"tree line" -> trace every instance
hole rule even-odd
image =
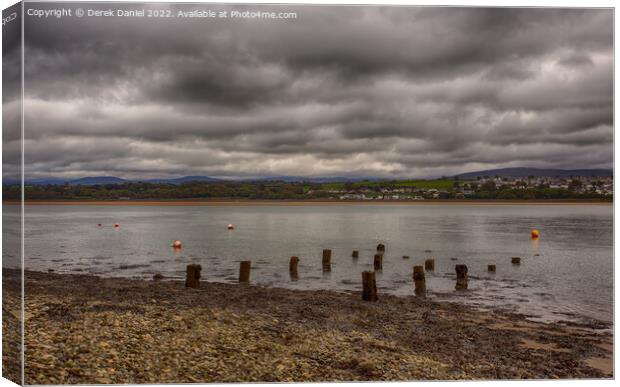
[[[24,193],[26,200],[163,200],[188,199],[192,200],[223,199],[268,200],[304,200],[338,198],[339,194],[329,191],[334,189],[334,184],[290,182],[230,182],[189,182],[178,185],[166,183],[150,183],[132,182],[116,184],[90,185],[38,185],[26,186]],[[568,189],[552,188],[542,185],[535,188],[516,187],[505,185],[497,186],[491,182],[473,185],[471,192],[464,199],[498,200],[525,200],[570,199],[611,200],[613,196],[599,194],[594,191],[581,191],[572,186]],[[370,192],[369,197],[382,197],[382,191],[400,188],[392,182],[382,184],[374,182],[367,185],[346,183],[341,187],[347,191],[360,192]],[[454,186],[449,189],[440,191],[439,199],[463,199],[459,189],[459,183],[455,182]],[[21,197],[20,186],[3,186],[4,200],[19,200]]]

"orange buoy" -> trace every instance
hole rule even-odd
[[[116,228],[120,228],[120,224],[115,224],[114,227]]]
[[[232,230],[234,229],[234,225],[232,224],[228,224],[227,228],[228,230]]]
[[[180,249],[182,246],[182,245],[181,241],[177,240],[175,240],[172,245],[172,247],[176,249]]]
[[[540,234],[538,230],[537,229],[533,229],[532,231],[531,229],[531,238],[534,239],[535,239],[539,238]]]

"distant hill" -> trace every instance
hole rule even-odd
[[[244,179],[242,181],[258,182],[263,181],[276,181],[294,183],[298,182],[311,183],[335,183],[337,182],[342,183],[351,182],[372,181],[376,181],[385,180],[385,179],[362,177],[337,177],[339,176],[332,177],[328,176],[322,177],[313,177],[291,176],[275,176],[273,177],[260,177],[256,178]]]
[[[216,182],[222,180],[206,176],[186,176],[178,178],[160,179],[152,179],[144,180],[144,182],[152,183],[173,184],[181,184],[189,182]]]
[[[282,176],[264,177],[225,180],[206,176],[188,176],[173,178],[139,179],[130,180],[111,176],[94,176],[75,179],[50,178],[26,179],[26,185],[96,185],[119,184],[131,182],[140,182],[178,185],[190,182],[215,182],[230,181],[253,182],[273,182],[277,181],[291,183],[299,182],[310,183],[353,183],[365,181],[377,182],[395,179],[360,177],[327,176],[321,177]],[[504,168],[472,172],[455,175],[464,180],[474,180],[478,177],[488,176],[493,177],[497,176],[502,177],[525,178],[529,176],[542,177],[559,177],[564,178],[574,176],[599,177],[608,177],[613,176],[613,171],[604,169],[578,169],[572,170],[528,168]],[[2,182],[6,186],[20,184],[19,180],[7,179]]]
[[[188,176],[176,178],[170,178],[138,180],[132,180],[124,179],[112,176],[97,176],[95,177],[86,177],[75,179],[43,178],[37,179],[26,180],[26,185],[62,185],[66,184],[71,185],[95,185],[118,184],[141,181],[150,183],[173,184],[180,184],[190,182],[215,182],[221,180],[205,176]],[[12,179],[3,181],[3,185],[14,185],[19,184],[19,180]]]
[[[101,176],[97,177],[87,177],[71,180],[67,182],[71,185],[87,185],[108,184],[119,184],[127,182],[127,180],[116,177],[110,176]]]
[[[466,180],[471,179],[475,179],[486,176],[493,177],[497,176],[501,177],[526,178],[529,176],[540,177],[554,177],[565,178],[573,176],[592,177],[609,177],[613,176],[613,171],[604,169],[576,169],[572,170],[554,169],[524,168],[504,168],[502,169],[495,169],[472,172],[456,175],[461,179]]]
[[[86,177],[75,179],[50,178],[28,179],[25,181],[25,185],[62,185],[66,184],[75,185],[85,185],[108,184],[117,184],[126,182],[127,180],[111,176],[99,176],[95,177]],[[19,184],[19,181],[4,181],[3,184],[6,185],[10,185]]]

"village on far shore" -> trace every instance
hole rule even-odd
[[[423,182],[419,181],[417,187],[415,181],[394,182],[390,184],[370,186],[360,183],[356,185],[346,184],[340,189],[332,189],[324,191],[330,195],[330,199],[349,200],[392,200],[475,199],[566,199],[574,198],[607,199],[613,199],[613,177],[591,177],[577,176],[568,178],[546,177],[536,177],[520,178],[483,176],[473,180],[461,180],[457,177],[451,179],[430,180]],[[308,195],[317,193],[309,190]],[[437,187],[428,187],[433,185]]]

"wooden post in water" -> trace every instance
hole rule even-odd
[[[488,267],[488,272],[496,272],[496,265],[494,264],[489,264]]]
[[[404,259],[408,259],[411,257],[407,255],[403,255],[402,258]]]
[[[371,271],[364,271],[362,273],[363,291],[362,296],[363,300],[368,301],[378,301],[376,282],[375,272]]]
[[[352,253],[352,258],[359,258],[359,251],[357,250],[353,250]]]
[[[425,260],[425,267],[426,271],[434,271],[435,267],[435,260],[433,259],[429,259]]]
[[[290,275],[291,280],[295,281],[299,278],[297,266],[298,266],[299,258],[296,256],[292,256],[290,259],[289,269]]]
[[[515,265],[520,265],[521,259],[520,257],[512,257],[511,259],[511,263]]]
[[[383,256],[383,254],[375,254],[374,257],[374,270],[377,271],[382,270]]]
[[[323,272],[330,272],[331,270],[331,253],[332,253],[331,249],[325,249],[323,250],[322,259],[322,266]]]
[[[198,288],[199,286],[200,273],[201,269],[201,265],[197,264],[189,264],[191,265],[187,265],[186,278],[185,286],[187,287],[194,288]]]
[[[239,282],[244,283],[249,283],[250,279],[251,263],[251,261],[241,261],[240,263],[239,278]]]
[[[413,277],[415,288],[415,292],[416,296],[425,296],[426,292],[425,279],[425,274],[424,267],[420,265],[418,266],[414,266],[413,271]]]
[[[463,264],[458,264],[455,266],[456,276],[456,290],[466,290],[468,287],[468,280],[467,276],[468,270],[467,266]]]
[[[376,249],[378,253],[385,253],[385,245],[383,244],[378,244]]]

